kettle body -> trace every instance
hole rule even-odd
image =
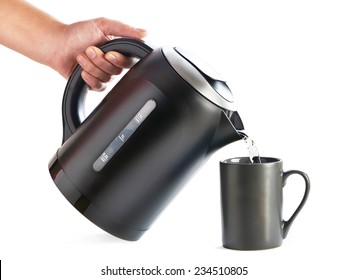
[[[242,138],[237,131],[243,129],[242,121],[233,107],[232,96],[226,97],[227,89],[214,88],[216,82],[225,82],[214,79],[199,68],[196,61],[189,59],[173,47],[153,49],[142,42],[132,39],[116,39],[102,48],[105,52],[111,49],[140,59],[113,88],[87,118],[82,121],[80,114],[85,96],[86,87],[80,76],[81,69],[77,67],[67,84],[63,100],[63,116],[64,132],[63,143],[49,163],[49,170],[54,183],[73,206],[92,222],[111,234],[126,240],[138,240],[183,186],[189,178],[209,157],[214,151],[227,144]]]

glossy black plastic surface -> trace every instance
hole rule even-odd
[[[226,113],[198,93],[177,74],[163,56],[161,49],[155,49],[147,54],[134,66],[126,74],[106,96],[106,97],[80,126],[77,117],[78,103],[72,104],[68,95],[81,96],[75,90],[82,91],[81,87],[70,89],[72,82],[68,82],[63,104],[64,112],[71,111],[71,116],[63,115],[64,123],[68,117],[72,122],[64,126],[69,130],[65,135],[66,140],[53,158],[50,164],[50,173],[55,183],[70,203],[86,217],[104,230],[123,239],[136,240],[148,229],[156,218],[179,191],[192,174],[200,167],[215,150],[227,144],[241,139]],[[120,133],[127,127],[149,100],[155,101],[155,107],[117,151],[102,169],[93,170],[93,165],[96,161],[117,137],[124,139]],[[241,120],[237,116],[238,124],[242,126]],[[126,53],[131,55],[132,46]],[[121,51],[115,46],[114,50]]]

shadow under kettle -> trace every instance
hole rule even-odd
[[[139,58],[139,62],[131,68],[106,96],[88,117],[82,122],[81,113],[87,88],[80,75],[82,69],[78,66],[68,81],[63,98],[63,143],[49,163],[49,170],[54,183],[71,204],[88,219],[110,234],[126,240],[138,240],[177,193],[188,179],[209,157],[213,152],[227,144],[242,139],[237,130],[243,130],[243,124],[235,108],[232,94],[225,82],[193,56],[177,48],[169,47],[153,49],[143,42],[134,39],[122,38],[110,42],[100,48],[105,52],[112,50],[130,56]]]

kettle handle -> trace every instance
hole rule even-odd
[[[78,65],[74,70],[67,83],[63,98],[62,106],[63,128],[63,143],[70,137],[81,124],[81,118],[83,110],[84,102],[88,88],[81,76],[82,68]],[[153,51],[153,48],[139,40],[130,38],[119,38],[112,40],[99,48],[104,52],[116,51],[124,55],[135,57],[140,59],[144,57],[148,54]]]

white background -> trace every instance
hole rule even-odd
[[[222,249],[219,195],[219,161],[233,156],[246,154],[245,146],[240,143],[232,144],[215,153],[170,205],[140,241],[128,242],[112,237],[88,221],[69,204],[56,188],[50,177],[47,166],[49,160],[60,146],[62,134],[61,119],[61,101],[66,81],[54,71],[0,46],[0,121],[1,125],[0,152],[1,181],[0,192],[0,255],[3,279],[131,279],[124,276],[101,276],[101,269],[107,267],[152,268],[157,265],[163,268],[184,268],[193,272],[195,266],[247,266],[249,273],[244,279],[310,279],[319,278],[341,279],[347,276],[345,268],[346,238],[346,136],[346,122],[347,64],[347,9],[342,1],[233,1],[219,0],[161,1],[109,0],[87,1],[76,0],[67,2],[32,0],[35,5],[67,23],[102,16],[118,19],[130,24],[148,29],[150,34],[146,40],[158,46],[175,45],[186,49],[209,62],[228,82],[233,92],[246,129],[255,141],[262,155],[282,157],[285,169],[301,169],[311,177],[312,188],[308,202],[296,220],[282,246],[271,250],[250,252]],[[284,216],[288,217],[302,195],[303,185],[299,179],[294,178],[286,184]],[[228,279],[232,276],[191,276],[166,277],[168,279]]]

